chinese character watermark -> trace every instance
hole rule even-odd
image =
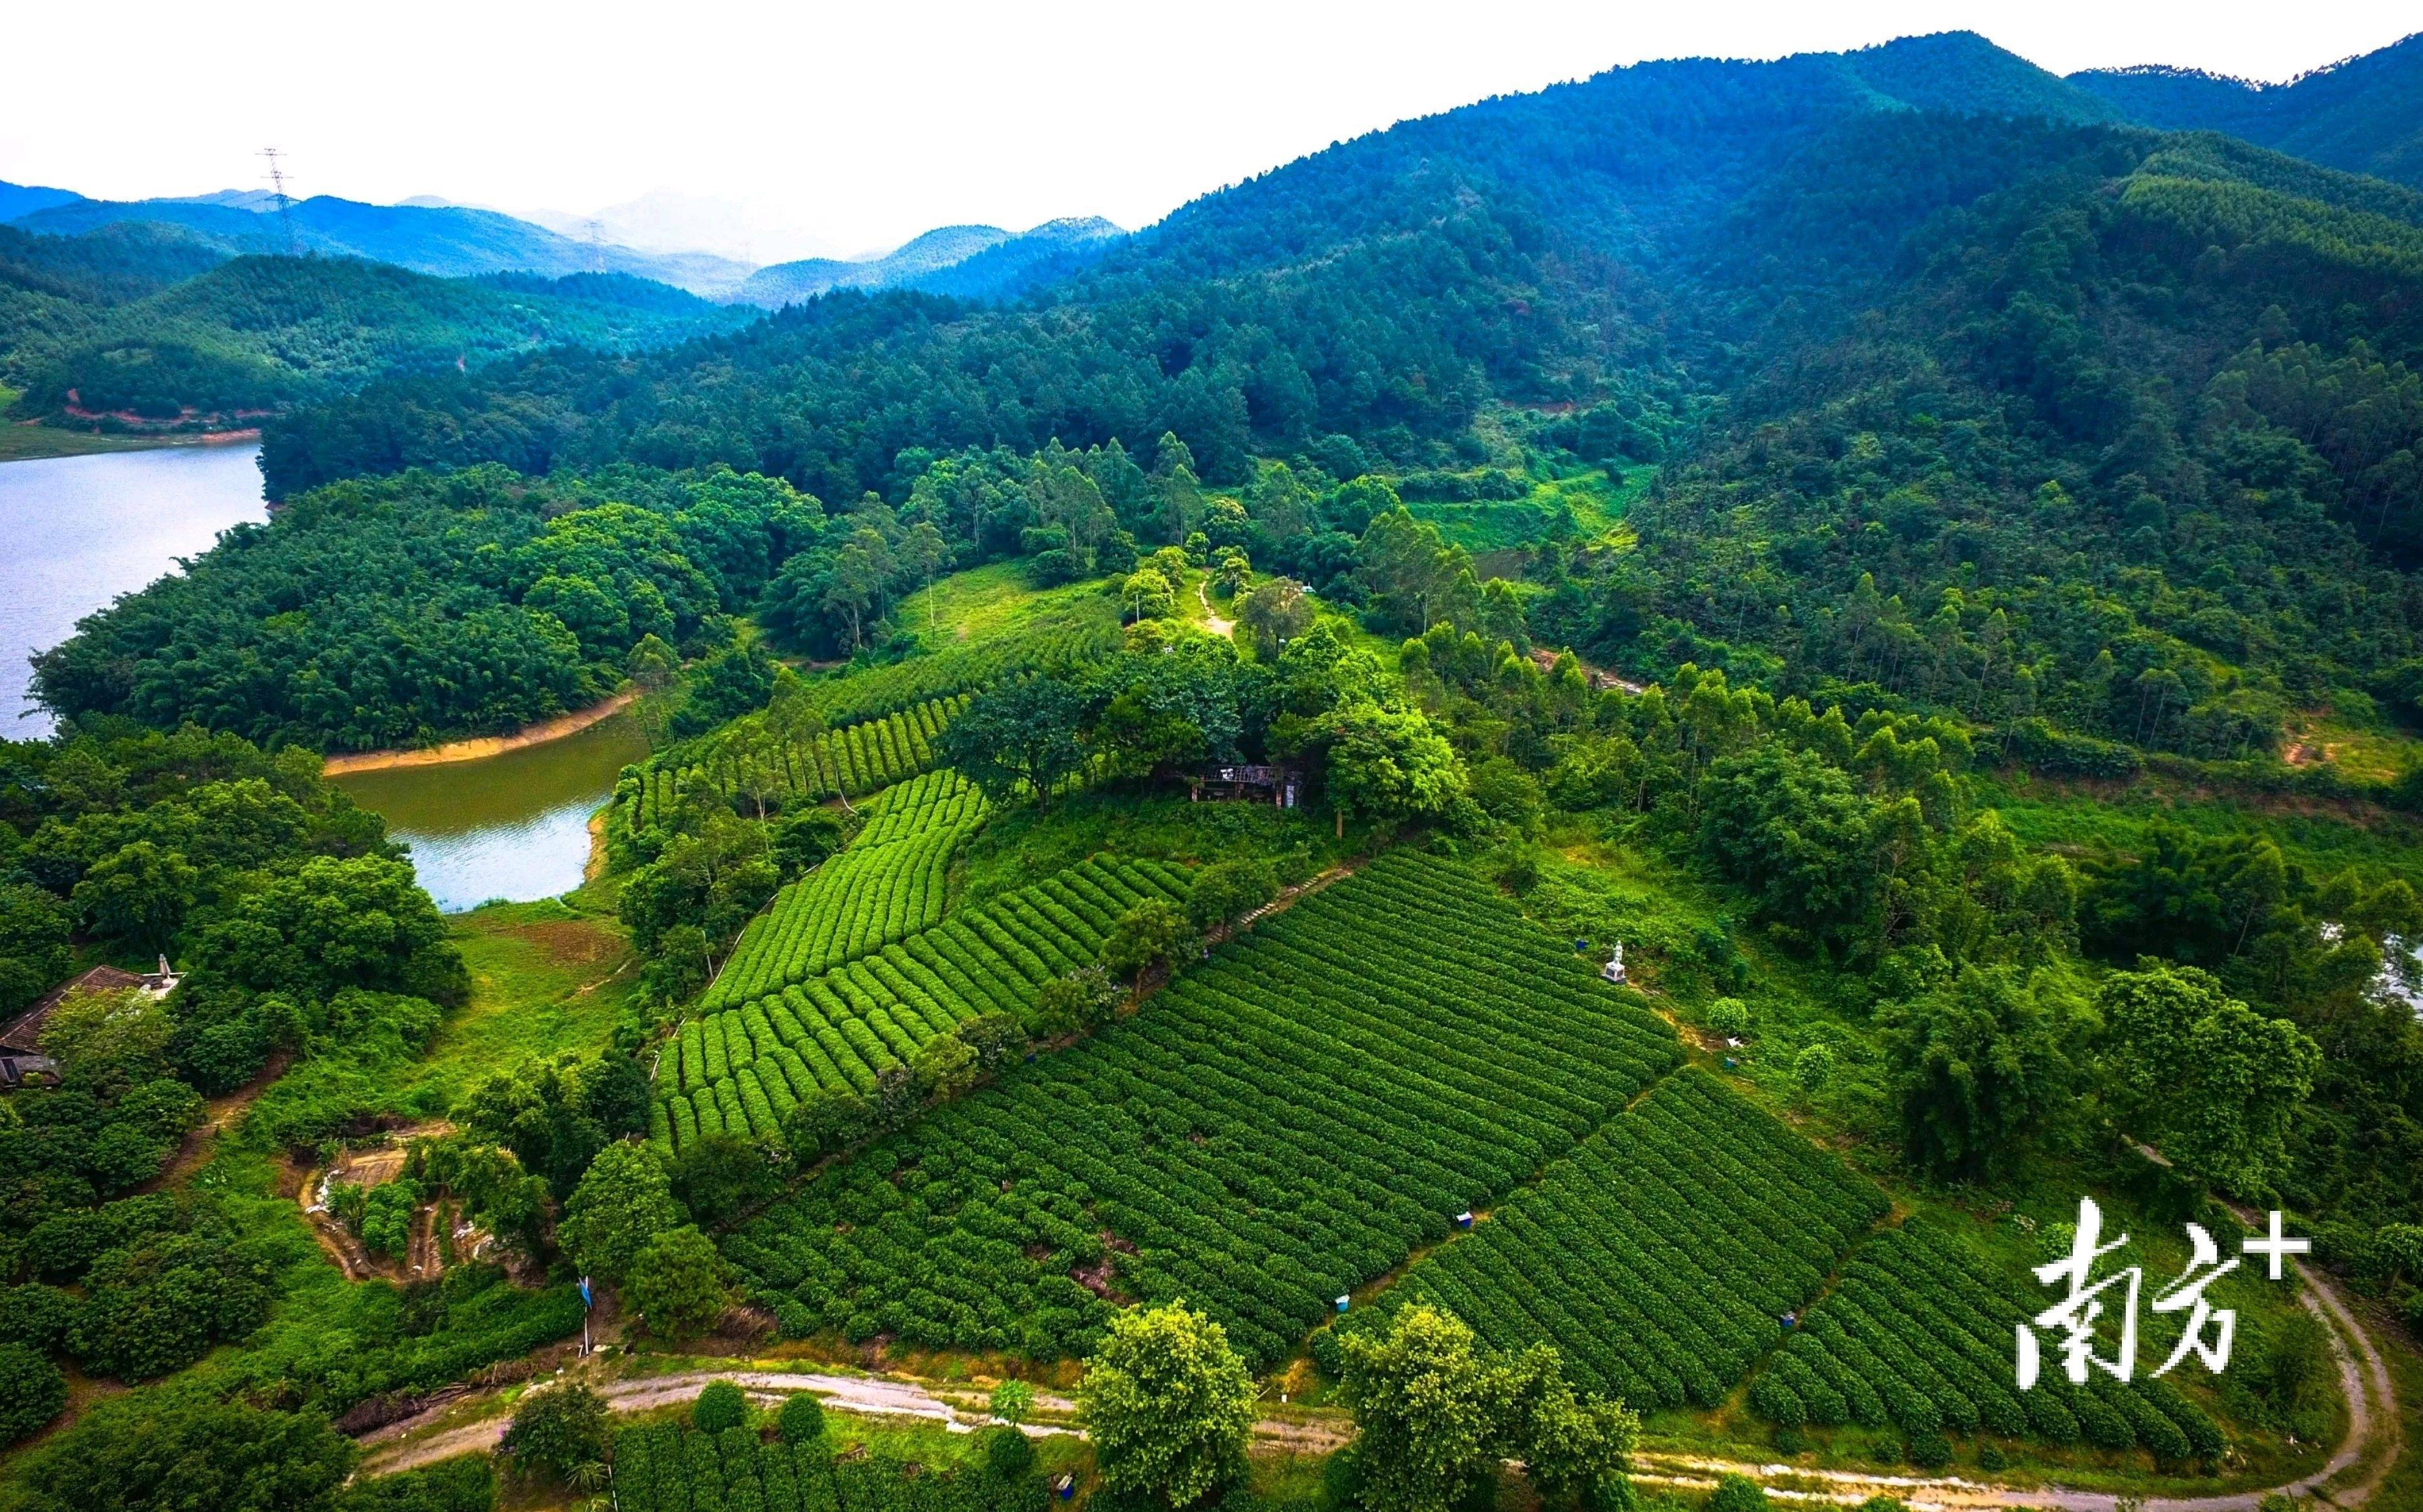
[[[2128,1245],[2128,1234],[2101,1244],[2103,1215],[2092,1198],[2083,1198],[2068,1254],[2034,1269],[2041,1284],[2066,1286],[2066,1297],[2016,1329],[2018,1387],[2024,1392],[2037,1383],[2042,1364],[2035,1329],[2059,1329],[2063,1372],[2073,1384],[2084,1384],[2097,1368],[2125,1383],[2133,1377],[2137,1343],[2137,1309],[2143,1279],[2143,1266],[2124,1266],[2099,1281],[2094,1278],[2096,1264]],[[2186,1224],[2193,1251],[2188,1265],[2176,1280],[2157,1292],[2151,1304],[2155,1313],[2190,1313],[2178,1344],[2153,1376],[2166,1375],[2193,1352],[2213,1375],[2226,1368],[2235,1333],[2236,1311],[2212,1306],[2204,1294],[2212,1283],[2241,1266],[2241,1256],[2222,1260],[2216,1242],[2200,1224]],[[2270,1280],[2279,1281],[2283,1257],[2311,1252],[2311,1240],[2283,1236],[2280,1212],[2271,1212],[2269,1236],[2243,1239],[2241,1253],[2266,1256]],[[2117,1348],[2108,1358],[2096,1355],[2097,1327],[2107,1312],[2106,1297],[2114,1290],[2121,1313]]]

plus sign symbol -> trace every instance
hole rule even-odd
[[[2241,1241],[2243,1253],[2264,1256],[2268,1264],[2268,1280],[2276,1281],[2282,1279],[2282,1261],[2285,1256],[2311,1253],[2312,1244],[2311,1238],[2293,1238],[2283,1236],[2282,1213],[2273,1209],[2269,1215],[2269,1237],[2250,1237]]]

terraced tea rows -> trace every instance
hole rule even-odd
[[[1026,1022],[1041,983],[1094,962],[1107,929],[1126,910],[1148,896],[1182,900],[1190,880],[1181,868],[1148,860],[1118,862],[1097,858],[1038,884],[988,901],[906,941],[729,1011],[686,1023],[659,1066],[651,1138],[667,1150],[679,1150],[705,1132],[774,1138],[797,1103],[820,1089],[874,1093],[881,1073],[909,1063],[932,1038],[984,1013],[1006,1013]]]
[[[1428,856],[1390,852],[1354,877],[1298,902],[1180,977],[1142,1012],[1067,1052],[1048,1057],[875,1144],[726,1239],[726,1249],[791,1335],[834,1327],[854,1339],[886,1331],[911,1345],[956,1345],[1053,1356],[1085,1350],[1108,1313],[1104,1293],[1150,1301],[1180,1297],[1214,1313],[1257,1365],[1280,1359],[1326,1311],[1331,1297],[1402,1262],[1416,1245],[1445,1236],[1457,1211],[1500,1196],[1580,1140],[1680,1059],[1672,1032],[1466,872]]]
[[[912,1466],[878,1454],[836,1459],[828,1439],[798,1444],[762,1440],[753,1428],[735,1427],[712,1435],[663,1422],[617,1429],[613,1437],[612,1496],[617,1512],[1043,1512],[1050,1499],[1040,1476],[1031,1471],[1007,1480],[978,1465],[946,1470]]]
[[[766,911],[746,927],[729,963],[701,998],[705,1012],[761,997],[849,962],[939,922],[945,909],[949,866],[958,850],[984,820],[989,809],[981,794],[955,772],[943,771],[914,779],[888,791],[868,825],[846,850],[778,893]]]
[[[1116,609],[1103,599],[1091,598],[1069,607],[1054,622],[1037,625],[972,644],[948,645],[925,655],[812,686],[811,694],[827,721],[836,724],[892,712],[932,699],[967,692],[1033,672],[1074,668],[1116,653],[1122,639]]]
[[[1340,1326],[1370,1327],[1401,1306],[1426,1300],[1454,1312],[1493,1345],[1511,1350],[1544,1341],[1559,1347],[1578,1381],[1639,1407],[1715,1404],[1783,1333],[1782,1318],[1813,1297],[1838,1260],[1890,1207],[1880,1190],[1702,1071],[1678,1073],[1464,1235],[1425,1258],[1373,1310]]]
[[[842,793],[858,798],[915,776],[933,767],[932,742],[965,703],[964,695],[936,699],[823,733],[805,742],[752,741],[744,737],[763,726],[756,717],[683,748],[678,758],[670,755],[626,770],[617,784],[615,821],[631,834],[663,820],[678,802],[684,785],[710,787],[724,799],[760,789],[790,803],[816,803]]]
[[[1913,1225],[1880,1235],[1850,1261],[1836,1290],[1818,1305],[1754,1383],[1749,1399],[1755,1411],[1779,1424],[1892,1424],[1908,1431],[1986,1431],[2120,1449],[2141,1444],[2163,1460],[2212,1457],[2222,1450],[2221,1432],[2206,1414],[2163,1382],[2143,1376],[2127,1386],[2093,1372],[2085,1391],[2072,1386],[2051,1361],[2034,1389],[2016,1391],[2012,1329],[2042,1309],[2048,1297],[1958,1239]]]

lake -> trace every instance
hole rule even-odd
[[[620,768],[648,756],[647,742],[633,719],[618,714],[572,736],[479,760],[358,772],[331,779],[356,801],[387,817],[392,836],[409,845],[420,881],[443,911],[460,912],[491,900],[525,901],[560,895],[580,885],[590,848],[588,820],[610,797]]]
[[[0,736],[33,740],[50,735],[54,722],[28,698],[30,655],[67,639],[80,617],[177,569],[177,558],[198,555],[232,524],[266,518],[256,445],[190,446],[0,463]]]
[[[179,558],[198,555],[230,525],[266,518],[255,445],[179,447],[0,464],[0,734],[19,740],[48,736],[54,722],[28,699],[29,656],[68,637],[79,618],[175,569]],[[589,851],[588,818],[608,800],[620,767],[647,756],[645,741],[630,718],[618,716],[568,738],[481,760],[359,773],[338,779],[347,792],[388,820],[392,835],[410,845],[420,879],[443,910],[461,911],[496,898],[522,901],[555,896],[580,885]]]

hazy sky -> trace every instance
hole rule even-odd
[[[26,3],[8,6],[0,72],[0,178],[124,199],[260,184],[261,146],[286,151],[295,191],[388,201],[424,193],[515,210],[593,211],[659,188],[743,201],[761,225],[850,250],[888,245],[939,223],[983,220],[1018,229],[1059,215],[1099,214],[1136,228],[1197,194],[1390,121],[1647,58],[1700,55],[1765,57],[1966,26],[2054,71],[2159,61],[2273,80],[2392,41],[2423,23],[2412,4],[2089,0],[1697,0],[1577,5],[1528,0],[1082,4],[521,4],[509,0],[191,5],[119,0],[103,9]]]

